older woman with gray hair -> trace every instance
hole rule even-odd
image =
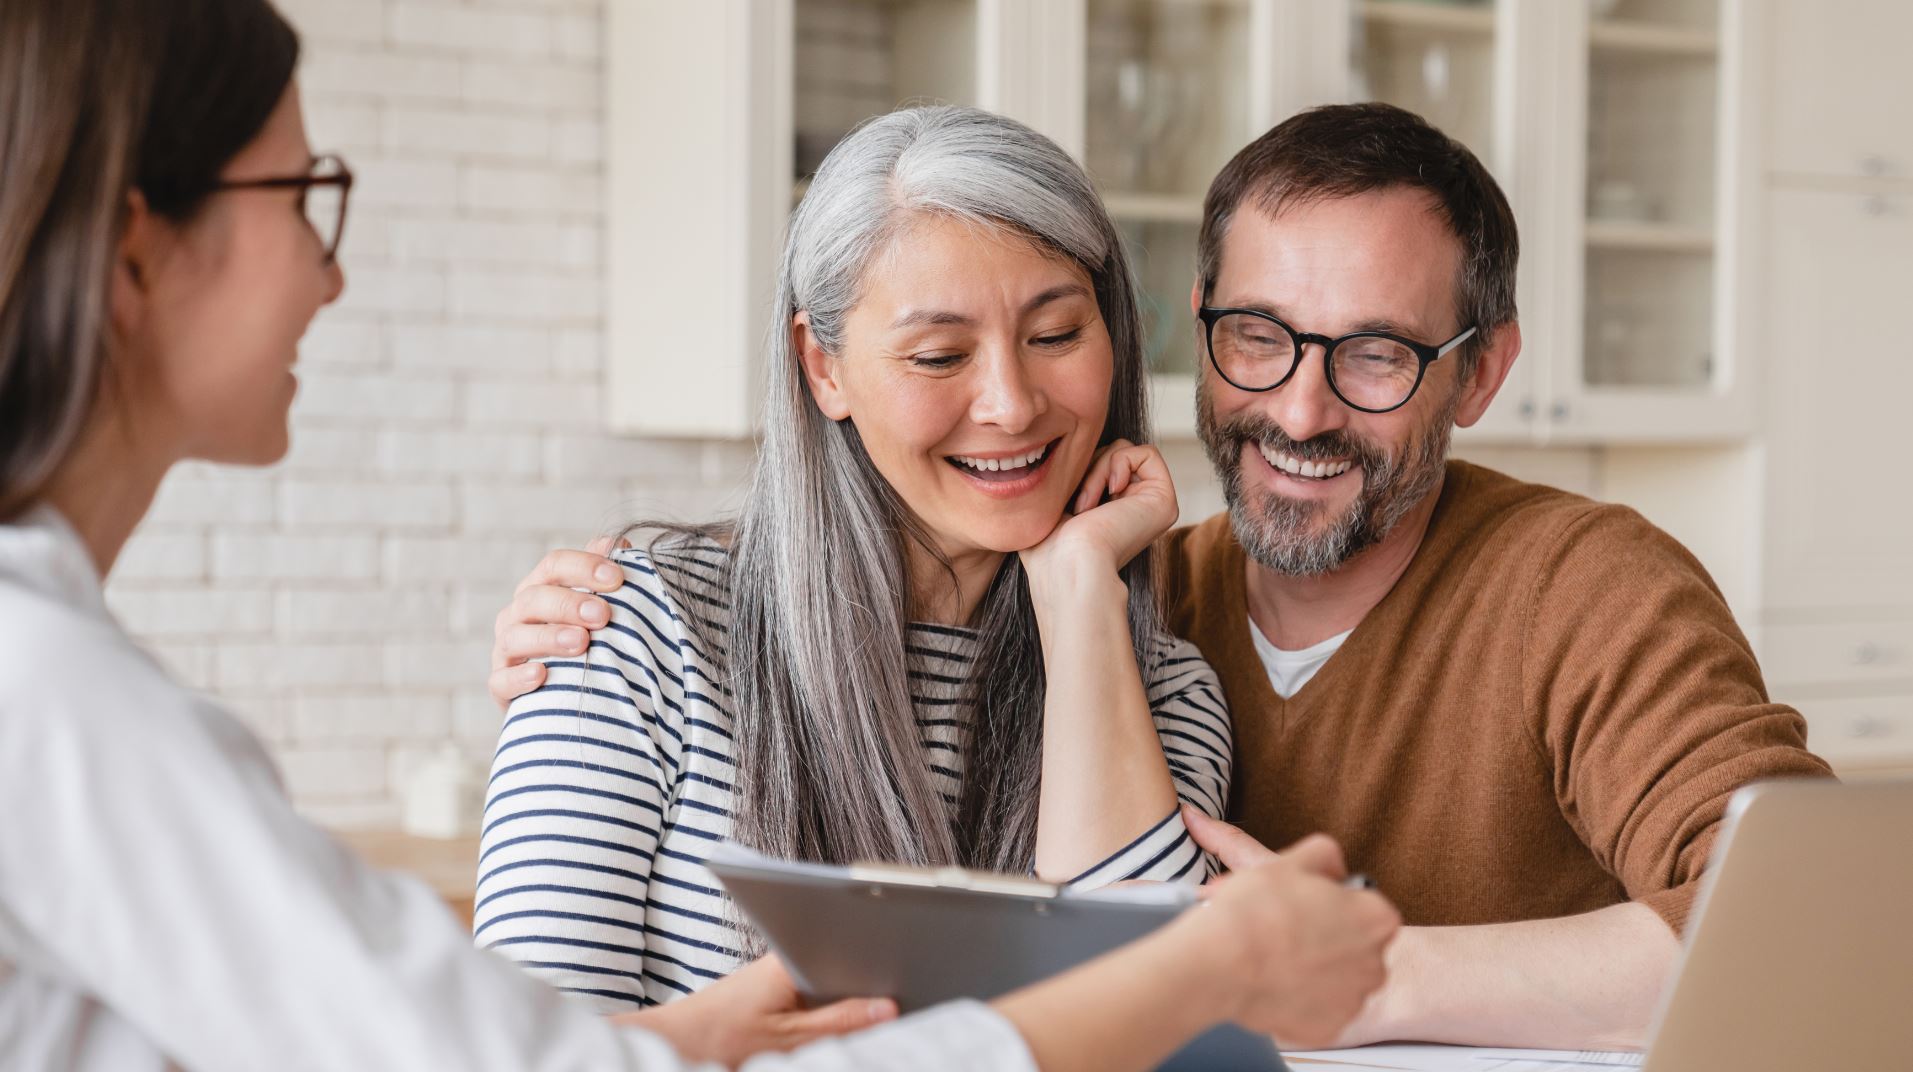
[[[1085,886],[1128,880],[1201,882],[1209,869],[1179,817],[1179,800],[1219,817],[1227,801],[1232,735],[1219,686],[1195,648],[1160,629],[1152,600],[1148,546],[1178,515],[1167,467],[1147,440],[1146,378],[1130,271],[1118,233],[1081,169],[1049,139],[1011,120],[967,108],[904,109],[865,124],[830,153],[793,216],[783,257],[761,450],[747,503],[733,522],[653,527],[644,547],[608,561],[578,552],[554,552],[501,616],[494,691],[510,702],[490,783],[476,907],[476,940],[612,1012],[670,1001],[721,977],[761,950],[701,863],[710,845],[726,837],[787,858],[987,867]]]

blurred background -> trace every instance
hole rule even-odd
[[[1913,767],[1913,507],[1898,456],[1913,379],[1906,311],[1913,274],[1913,84],[1913,6],[1872,0],[280,0],[306,41],[301,80],[314,147],[343,152],[359,174],[343,249],[349,290],[306,337],[291,457],[269,473],[189,466],[176,472],[113,579],[112,604],[181,676],[235,706],[272,745],[300,807],[323,822],[383,837],[427,798],[476,800],[501,716],[484,692],[491,620],[542,553],[638,517],[707,518],[735,503],[749,464],[765,314],[784,217],[820,158],[857,121],[909,100],[948,100],[1010,113],[1054,137],[1086,164],[1132,244],[1146,299],[1159,432],[1191,521],[1221,506],[1193,433],[1193,338],[1187,302],[1202,191],[1238,147],[1299,107],[1372,97],[1414,108],[1475,149],[1507,189],[1521,224],[1523,357],[1486,421],[1459,440],[1459,454],[1525,477],[1638,507],[1696,550],[1758,645],[1774,694],[1808,714],[1812,745],[1852,776]]]

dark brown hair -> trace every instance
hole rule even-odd
[[[290,83],[300,47],[295,33],[266,0],[5,0],[0,5],[0,520],[11,518],[33,502],[69,451],[90,415],[110,365],[107,350],[110,282],[130,190],[141,191],[153,212],[178,221],[189,219],[216,185],[222,168],[258,134]]]
[[[1290,205],[1404,186],[1427,191],[1462,249],[1456,300],[1461,326],[1478,325],[1480,333],[1460,350],[1464,379],[1496,329],[1516,319],[1515,285],[1519,242],[1512,210],[1497,183],[1471,151],[1412,112],[1381,102],[1316,107],[1283,121],[1240,151],[1218,174],[1206,195],[1198,245],[1198,270],[1206,303],[1219,275],[1222,240],[1233,217],[1245,201],[1271,216]]]

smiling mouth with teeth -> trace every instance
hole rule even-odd
[[[1006,457],[994,458],[954,455],[945,457],[947,461],[970,477],[989,483],[1009,483],[1026,478],[1035,472],[1045,463],[1057,444],[1058,439],[1026,453]]]
[[[1323,480],[1332,479],[1346,473],[1353,465],[1352,460],[1325,462],[1304,461],[1284,452],[1257,444],[1257,449],[1270,466],[1294,478],[1306,480]]]

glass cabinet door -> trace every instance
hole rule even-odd
[[[1719,95],[1718,0],[1593,0],[1589,7],[1585,216],[1585,276],[1581,373],[1584,387],[1704,391],[1715,385],[1715,240]]]
[[[975,105],[977,6],[974,0],[795,0],[793,12],[793,167],[797,194],[835,144],[862,121],[908,103],[929,102]]]
[[[1351,5],[1349,98],[1356,101],[1373,100],[1395,104],[1415,112],[1474,151],[1491,168],[1494,160],[1493,130],[1495,111],[1495,12],[1492,0],[1359,0]]]
[[[1148,359],[1159,383],[1193,378],[1197,349],[1189,303],[1203,196],[1216,172],[1259,131],[1250,130],[1252,0],[1087,0],[1084,55],[1085,165],[1125,237],[1138,283]],[[1192,394],[1177,390],[1155,416],[1165,431],[1193,426]]]
[[[1502,84],[1506,44],[1496,0],[1347,0],[1348,34],[1346,100],[1389,102],[1414,112],[1471,149],[1502,185],[1524,227],[1533,210],[1513,187],[1505,159],[1512,146],[1500,144],[1500,125],[1510,87]],[[1527,442],[1534,436],[1536,368],[1546,357],[1531,346],[1516,363],[1483,420],[1457,434],[1460,442]],[[1524,263],[1521,308],[1524,324],[1533,311],[1525,291],[1531,287],[1532,267]]]

